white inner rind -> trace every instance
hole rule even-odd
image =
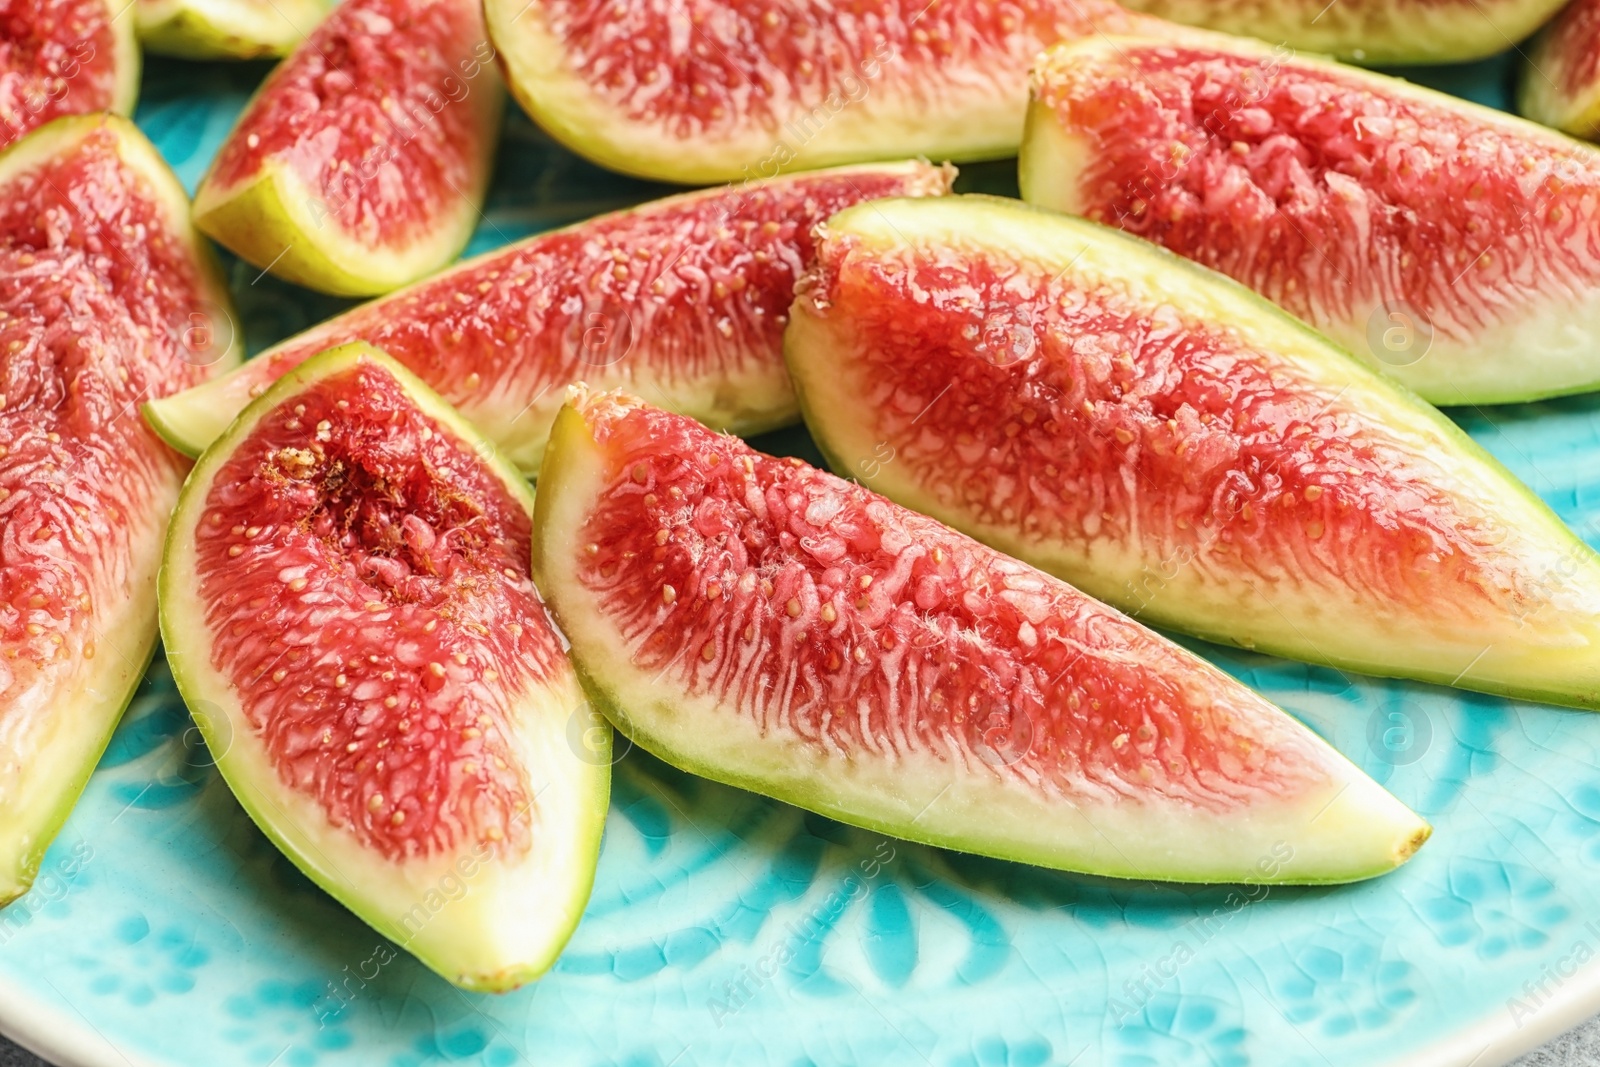
[[[549,682],[529,686],[507,723],[513,748],[529,778],[531,848],[524,854],[465,840],[455,851],[396,863],[367,848],[348,828],[335,825],[315,798],[285,786],[264,744],[246,717],[238,688],[213,666],[213,642],[200,596],[195,534],[218,470],[264,415],[322,377],[341,372],[375,351],[358,343],[313,358],[288,375],[251,406],[195,467],[173,518],[161,578],[162,630],[174,676],[228,784],[256,823],[300,869],[369,924],[457,986],[490,992],[513,988],[541,975],[554,961],[582,915],[592,884],[609,791],[609,737],[587,751],[569,739],[574,719],[585,715],[584,697],[570,666]],[[473,431],[396,363],[383,361],[427,413],[466,437]],[[496,454],[489,461],[532,510],[527,488]]]
[[[1560,61],[1550,57],[1550,53],[1560,48],[1560,42],[1552,42],[1549,46],[1536,49],[1523,69],[1517,97],[1517,111],[1528,119],[1563,131],[1573,136],[1592,140],[1600,130],[1600,80],[1591,81],[1574,93],[1568,93],[1553,82],[1562,77],[1556,64]]]
[[[1458,0],[1454,2],[1396,3],[1391,0],[1351,0],[1330,4],[1317,0],[1128,0],[1127,7],[1181,23],[1246,36],[1366,64],[1447,63],[1483,58],[1502,51],[1533,32],[1559,10],[1566,0]]]
[[[227,429],[229,424],[250,401],[251,378],[232,372],[187,390],[141,404],[141,413],[149,425],[170,447],[192,458],[198,456]]]
[[[1107,535],[1084,542],[1026,535],[1014,525],[984,521],[965,509],[944,504],[906,462],[876,465],[872,488],[1139,615],[1140,619],[1224,642],[1380,675],[1407,677],[1587,706],[1600,704],[1600,559],[1539,500],[1438,412],[1359,365],[1325,339],[1234,282],[1106,227],[991,198],[956,198],[933,202],[883,201],[833,216],[827,234],[859,241],[863,257],[923,245],[1031,265],[1042,278],[1069,276],[1076,285],[1152,309],[1179,307],[1190,322],[1225,326],[1243,345],[1319,386],[1318,391],[1405,451],[1426,458],[1451,457],[1448,490],[1465,508],[1499,518],[1508,531],[1499,551],[1525,594],[1526,612],[1495,614],[1466,598],[1423,619],[1391,603],[1362,599],[1342,586],[1308,583],[1300,574],[1251,558],[1260,575],[1255,584],[1234,577],[1231,559],[1213,568],[1203,555],[1178,567],[1141,542]],[[807,419],[821,446],[844,471],[880,455],[885,439],[873,413],[860,410],[867,387],[852,355],[871,339],[803,298],[796,301],[785,349]]]
[[[116,75],[112,98],[107,109],[125,117],[132,115],[139,94],[142,57],[135,26],[136,16],[129,8],[130,3],[137,7],[137,0],[105,0],[113,41],[114,54],[111,58]]]
[[[1319,328],[1367,364],[1440,406],[1520,402],[1600,388],[1600,285],[1596,284],[1539,293],[1535,309],[1521,310],[1495,327],[1474,328],[1470,338],[1450,338],[1435,329],[1424,356],[1407,366],[1379,362],[1369,335],[1370,308],[1379,307],[1385,294],[1373,292],[1351,303],[1363,310],[1347,320],[1318,323]],[[1118,66],[1128,49],[1149,47],[1157,41],[1122,37],[1087,40],[1052,49],[1034,70],[1034,100],[1029,106],[1019,165],[1019,187],[1024,201],[1078,215],[1096,207],[1084,193],[1082,178],[1095,162],[1091,143],[1063,128],[1055,109],[1039,100],[1040,83],[1050,81],[1057,70],[1066,78],[1096,65]],[[1502,131],[1508,137],[1545,143],[1564,156],[1589,155],[1593,149],[1522,119],[1396,79],[1291,54],[1280,55],[1255,42],[1211,34],[1191,44],[1202,49],[1242,55],[1290,69],[1297,67],[1320,73],[1334,71],[1343,81],[1369,83],[1372,93],[1409,99],[1461,113],[1464,120]],[[1356,285],[1371,284],[1371,277],[1355,278]]]
[[[29,888],[46,849],[71,810],[147,668],[156,642],[156,578],[167,516],[178,496],[176,473],[166,486],[156,486],[141,510],[129,513],[130,569],[121,588],[97,590],[87,639],[96,647],[92,660],[76,652],[70,663],[47,665],[25,690],[7,695],[0,713],[0,906]]]
[[[966,751],[901,753],[885,742],[886,755],[831,752],[776,726],[764,731],[752,717],[711,697],[684,692],[672,679],[635,667],[629,644],[578,576],[583,524],[614,475],[577,411],[568,407],[559,415],[541,482],[535,530],[535,571],[588,685],[623,732],[675,766],[898,837],[1055,868],[1141,879],[1305,883],[1344,882],[1380,874],[1403,862],[1428,835],[1426,823],[1307,731],[1305,741],[1325,779],[1290,799],[1267,796],[1228,811],[1207,810],[1182,799],[1115,800],[1088,790],[1074,797],[1029,782],[1021,770],[992,765]]]
[[[232,0],[127,0],[135,10],[139,37],[150,51],[191,58],[248,57],[286,54],[318,25],[332,0],[276,0],[262,4]]]

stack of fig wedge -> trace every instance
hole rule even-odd
[[[881,202],[831,219],[785,341],[810,428],[832,462],[909,507],[933,515],[1144,619],[1204,637],[1312,662],[1587,708],[1600,706],[1600,559],[1542,503],[1441,414],[1240,285],[1113,230],[1004,199],[964,197],[935,203]]]
[[[0,629],[0,898],[19,891],[88,771],[153,642],[155,544],[166,529],[158,608],[169,662],[226,780],[252,818],[301,869],[378,930],[463,989],[503,991],[544,974],[573,933],[593,883],[608,798],[611,726],[675,766],[910,840],[1072,871],[1139,879],[1320,884],[1367,879],[1406,863],[1432,832],[1425,822],[1291,716],[1142,622],[1333,666],[1600,709],[1600,559],[1442,415],[1337,344],[1441,402],[1518,399],[1600,386],[1594,260],[1570,228],[1600,192],[1600,154],[1547,132],[1363,72],[1189,29],[1105,4],[808,6],[656,0],[631,8],[578,0],[352,0],[275,38],[245,0],[143,0],[151,38],[196,51],[287,51],[215,161],[191,209],[199,226],[259,267],[331,293],[381,296],[206,382],[226,308],[167,174],[127,125],[102,118],[45,127],[0,158],[0,376],[0,514],[8,532]],[[735,180],[538,236],[448,269],[479,217],[501,115],[496,49],[515,96],[557,139],[619,171],[683,181]],[[1004,157],[1022,142],[1022,191],[1041,205],[950,195],[951,170],[901,156]],[[802,415],[843,479],[731,438],[784,426]],[[1429,342],[1415,360],[1366,344],[1401,315],[1424,323]],[[1228,274],[1334,335],[1332,341],[1224,275],[1050,206],[1115,224]],[[164,528],[185,464],[130,413],[142,401],[150,427],[197,461]],[[88,187],[105,216],[86,217],[51,189]]]

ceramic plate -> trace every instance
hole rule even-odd
[[[1403,870],[1364,885],[1309,889],[1182,888],[1069,876],[898,843],[674,771],[636,750],[620,757],[598,880],[584,921],[553,974],[508,996],[464,995],[398,952],[301,877],[253,828],[213,770],[159,658],[30,895],[0,914],[0,1029],[65,1065],[417,1066],[438,1063],[612,1065],[770,1064],[1095,1065],[1194,1067],[1498,1064],[1600,1008],[1600,717],[1422,686],[1345,677],[1333,671],[1207,647],[1201,650],[1302,718],[1435,825],[1433,841]],[[1464,425],[1593,543],[1600,535],[1600,398],[1457,413]],[[513,116],[475,251],[660,192],[580,163]],[[191,188],[265,67],[151,62],[138,120]],[[256,350],[338,309],[339,305],[230,264],[250,346]],[[1504,60],[1427,74],[1432,83],[1498,106],[1513,68]],[[975,167],[965,181],[996,190],[1010,183],[1007,166]],[[797,432],[765,445],[805,453],[810,443]]]

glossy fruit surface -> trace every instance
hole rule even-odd
[[[238,357],[230,351],[233,329],[226,291],[188,222],[186,198],[176,179],[141,134],[120,117],[88,116],[57,119],[15,143],[0,158],[0,518],[5,533],[0,550],[0,904],[27,890],[45,851],[79,794],[148,662],[156,640],[155,581],[163,532],[187,464],[136,417],[139,400],[196,384]]]
[[[1013,156],[1021,136],[1028,68],[1041,47],[1094,33],[1159,32],[1169,24],[1130,13],[1111,0],[1052,0],[1031,4],[982,0],[873,0],[861,4],[826,0],[655,0],[625,5],[608,0],[487,0],[486,18],[515,96],[532,117],[564,145],[614,170],[669,181],[704,183],[771,177],[782,171],[912,156],[957,162]]]
[[[472,428],[401,367],[361,343],[310,359],[253,404],[196,465],[174,515],[161,577],[163,638],[173,673],[231,789],[262,829],[304,871],[366,921],[458,986],[492,992],[516,987],[546,971],[575,927],[592,883],[609,786],[609,743],[594,752],[569,745],[569,726],[584,711],[577,681],[528,573],[532,494],[524,481]]]
[[[1340,882],[1373,876],[1404,862],[1427,837],[1427,825],[1293,719],[1205,662],[1068,585],[798,459],[772,458],[688,420],[612,394],[580,400],[559,414],[541,476],[534,544],[534,568],[590,693],[626,735],[676,766],[899,837],[1046,866],[1133,878],[1190,881]],[[1277,845],[1289,848],[1293,864],[1269,862]]]
[[[320,291],[356,296],[387,292],[436,271],[461,252],[479,221],[500,127],[503,97],[477,0],[346,0],[265,82],[222,147],[195,196],[196,225],[257,267]]]
[[[1600,158],[1594,148],[1516,118],[1384,76],[1213,35],[1209,42],[1088,41],[1054,51],[1038,68],[1020,179],[1024,199],[1120,227],[1242,281],[1438,405],[1503,402],[1592,390],[1600,385]]]
[[[210,386],[147,406],[145,415],[174,447],[193,455],[203,449],[253,397],[302,360],[329,346],[360,339],[380,347],[415,372],[468,417],[525,472],[535,473],[566,384],[621,385],[720,429],[749,434],[793,422],[799,417],[780,349],[795,282],[810,258],[813,227],[841,207],[882,196],[943,195],[953,174],[922,163],[908,162],[832,170],[687,194],[590,220],[486,254],[391,296],[363,305],[274,347]]]
[[[140,60],[131,18],[121,17],[124,0],[0,0],[0,149],[57,117],[109,110],[124,115],[130,114],[138,95]]]
[[[1150,623],[1304,661],[1587,707],[1600,707],[1600,559],[1536,498],[1444,417],[1238,284],[1106,228],[1004,199],[959,196],[932,205],[888,200],[835,215],[796,308],[785,347],[809,426],[838,471],[1052,573]]]
[[[1591,141],[1600,133],[1600,4],[1590,0],[1571,0],[1527,48],[1517,100],[1518,111],[1527,118]]]

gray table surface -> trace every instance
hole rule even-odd
[[[1515,1062],[1514,1067],[1600,1067],[1600,1017],[1597,1017]],[[46,1063],[0,1036],[0,1067],[47,1067]],[[232,1067],[225,1064],[219,1064],[214,1067]]]

